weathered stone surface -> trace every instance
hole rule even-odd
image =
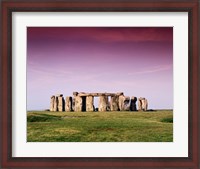
[[[118,111],[119,109],[119,97],[117,96],[111,96],[110,105],[111,111]]]
[[[72,98],[72,111],[75,111],[75,98]]]
[[[130,103],[130,97],[122,95],[120,95],[119,98],[119,110],[122,111],[129,111],[130,110],[130,106],[129,101]]]
[[[138,101],[138,110],[141,111],[147,111],[148,105],[147,99],[143,98],[140,97]]]
[[[70,97],[66,97],[65,106],[65,111],[68,112],[72,111],[72,97],[68,96]]]
[[[138,111],[142,111],[142,102],[140,97],[138,100]]]
[[[123,107],[125,96],[121,95],[119,97],[119,110],[122,111],[123,109]]]
[[[92,111],[94,111],[94,104],[93,106],[94,102],[94,97],[92,96],[87,96],[86,99],[86,110],[87,112]]]
[[[65,103],[64,98],[61,96],[59,96],[58,99],[58,111],[60,112],[64,111],[64,107]]]
[[[54,101],[53,111],[58,111],[58,97],[56,95]]]
[[[78,92],[73,92],[73,96],[77,96],[78,94]]]
[[[99,104],[98,109],[100,112],[105,111],[106,111],[107,105],[107,96],[99,96]]]
[[[137,97],[132,96],[131,98],[130,109],[132,111],[137,111],[136,100],[137,102]]]
[[[143,111],[147,111],[148,105],[147,99],[143,99],[142,102],[142,107]]]
[[[75,104],[74,111],[77,112],[81,112],[82,110],[82,105],[83,101],[82,103],[82,97],[78,96],[76,96],[75,99]]]
[[[130,109],[130,97],[126,96],[125,96],[123,108],[124,111],[129,111]]]
[[[108,96],[106,96],[106,101],[107,105],[106,106],[106,110],[108,111],[112,110],[110,108],[110,104]]]
[[[50,105],[50,111],[54,111],[54,106],[55,96],[51,96]]]

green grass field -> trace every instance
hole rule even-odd
[[[59,112],[37,111],[33,111],[27,112],[27,141],[30,142],[173,142],[173,114],[172,110],[158,110],[160,111],[138,112],[83,112]]]

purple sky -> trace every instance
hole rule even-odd
[[[27,110],[34,110],[47,109],[50,105],[50,96],[59,93],[64,94],[64,97],[71,96],[73,91],[84,92],[123,92],[127,96],[144,97],[148,99],[150,109],[173,109],[173,27],[146,27],[142,28],[138,27],[52,27],[27,27]],[[99,101],[95,98],[95,107]]]

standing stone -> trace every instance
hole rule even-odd
[[[105,111],[106,111],[107,103],[107,97],[105,96],[99,96],[99,104],[98,111],[102,112]]]
[[[140,97],[138,100],[138,111],[142,111],[142,102]]]
[[[72,98],[72,111],[75,111],[75,98]]]
[[[124,100],[123,110],[128,111],[130,110],[130,97],[126,96]]]
[[[136,103],[137,99],[138,98],[133,96],[131,97],[130,110],[133,111],[137,111]]]
[[[68,112],[72,111],[72,97],[66,97],[65,106],[65,111]]]
[[[58,111],[58,97],[56,95],[54,101],[53,111]]]
[[[119,109],[119,97],[117,96],[111,96],[110,105],[111,111],[118,111]]]
[[[138,110],[142,111],[141,110],[143,111],[147,111],[148,105],[147,99],[143,98],[140,97],[138,101]],[[140,107],[139,105],[140,103]]]
[[[58,99],[58,111],[60,112],[64,111],[64,100],[63,96],[59,96]]]
[[[87,112],[92,111],[94,111],[94,104],[93,106],[94,102],[94,97],[92,96],[87,96],[86,99],[86,110]]]
[[[76,96],[75,99],[75,104],[74,111],[77,112],[81,112],[82,110],[82,106],[83,102],[82,101],[82,97],[78,96]]]
[[[124,95],[120,95],[119,98],[119,110],[122,111],[123,110],[123,106],[125,98]]]
[[[54,106],[55,96],[51,96],[50,107],[50,111],[54,111]]]
[[[110,108],[110,104],[108,96],[106,96],[106,101],[107,105],[106,106],[106,110],[108,111],[112,110]]]
[[[147,111],[148,107],[148,104],[147,99],[144,98],[142,101],[142,109],[145,111]]]
[[[129,111],[130,110],[130,106],[129,101],[130,103],[130,97],[122,95],[120,95],[119,98],[119,110],[122,111]]]

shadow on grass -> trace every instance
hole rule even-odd
[[[167,118],[165,118],[161,119],[161,122],[168,123],[173,123],[173,118],[171,117]]]
[[[41,115],[28,115],[27,120],[27,122],[43,122],[56,121],[61,120],[61,117],[60,117],[53,115],[43,114],[39,114]]]

